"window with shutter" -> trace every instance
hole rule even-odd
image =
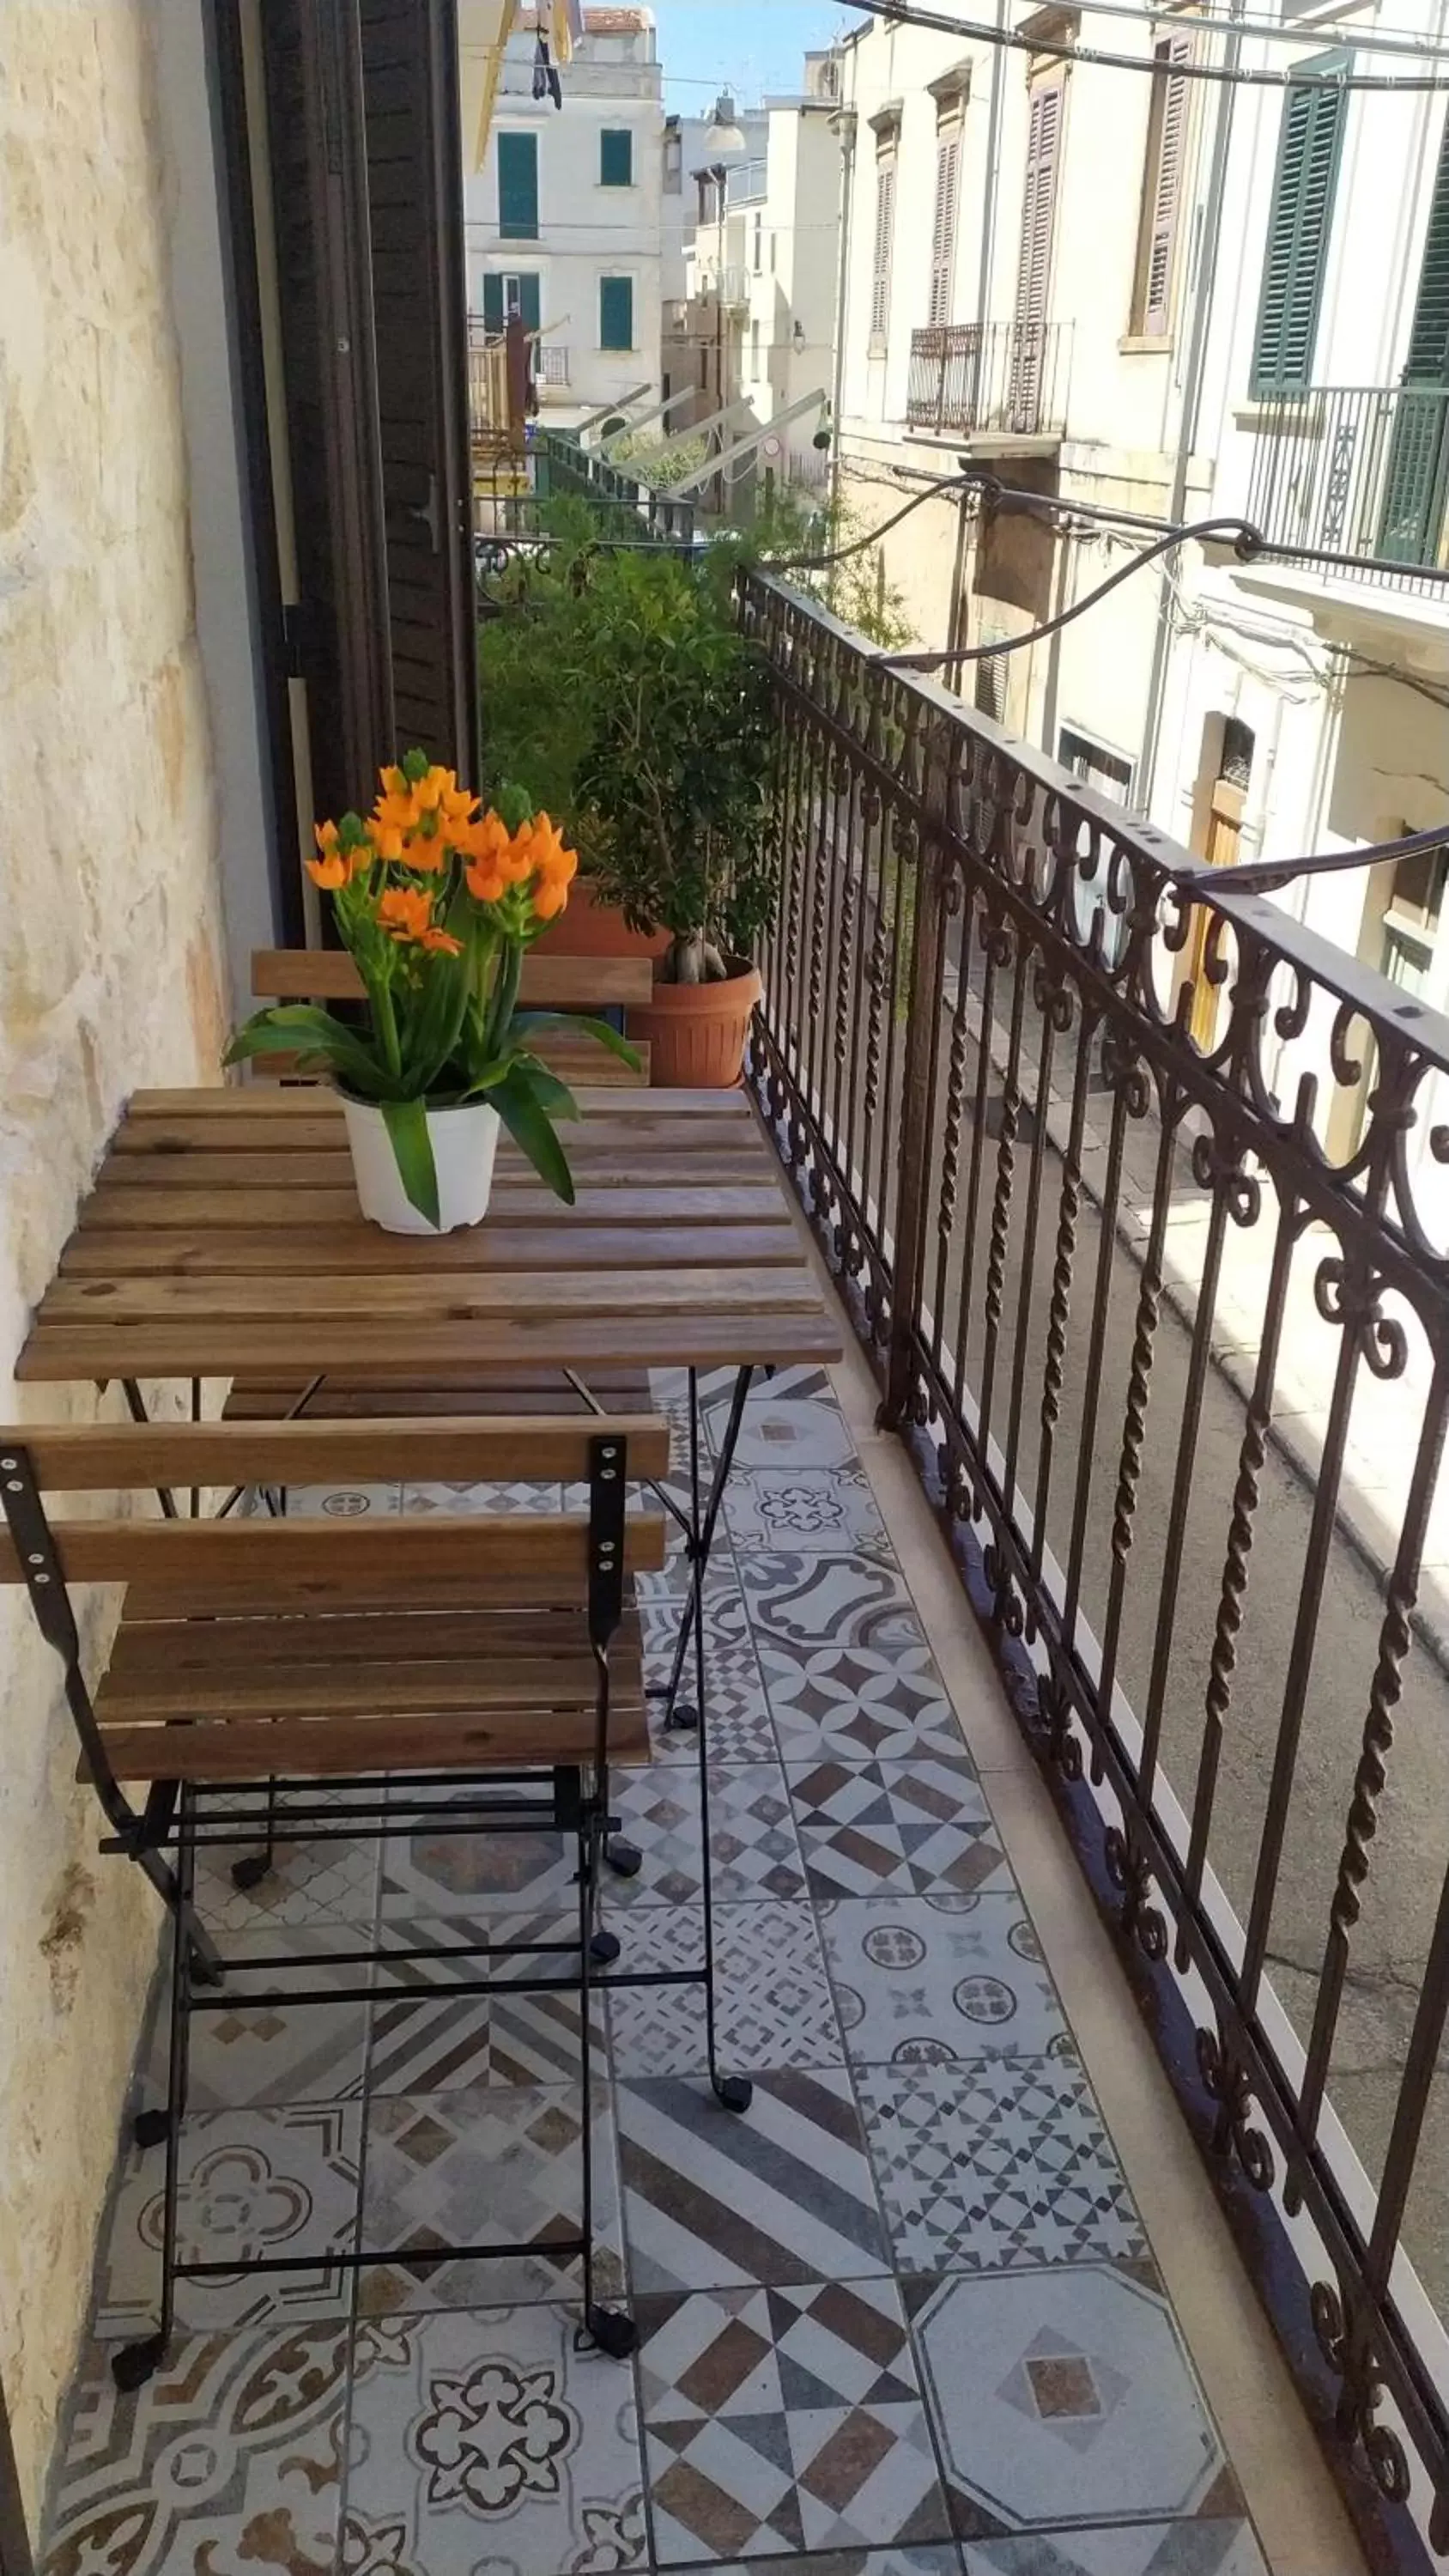
[[[1449,132],[1446,128],[1437,169],[1407,356],[1401,386],[1393,401],[1393,420],[1376,552],[1391,560],[1424,564],[1438,562],[1449,501]]]
[[[934,214],[933,219],[931,284],[928,320],[933,327],[946,324],[951,318],[952,282],[959,193],[960,126],[955,122],[938,133]]]
[[[538,235],[538,138],[531,133],[503,133],[497,137],[497,158],[499,209],[499,230],[501,239],[536,239]]]
[[[1445,129],[1437,169],[1404,379],[1406,383],[1444,388],[1449,386],[1449,125]]]
[[[1172,273],[1184,165],[1190,83],[1179,66],[1191,60],[1192,40],[1186,33],[1176,33],[1156,44],[1132,303],[1129,327],[1133,336],[1164,337],[1170,328]]]
[[[607,187],[627,188],[633,185],[632,156],[632,132],[628,129],[602,129],[600,140],[600,185]]]
[[[485,273],[482,280],[482,306],[485,331],[490,334],[501,334],[506,318],[502,275]]]
[[[1294,86],[1285,97],[1271,206],[1250,384],[1254,395],[1306,388],[1311,382],[1319,313],[1330,238],[1335,190],[1348,102],[1341,86]],[[1316,59],[1302,69],[1320,75],[1347,70],[1350,56],[1335,54]]]
[[[599,346],[605,350],[627,351],[633,349],[633,280],[626,276],[607,276],[600,279],[599,298]]]
[[[890,285],[893,242],[896,163],[895,154],[893,150],[877,160],[875,227],[873,248],[870,335],[872,342],[884,343],[889,317]]]
[[[1042,377],[1053,236],[1058,156],[1064,100],[1064,83],[1054,80],[1036,85],[1031,91],[1010,392],[1011,426],[1025,430],[1034,429]]]

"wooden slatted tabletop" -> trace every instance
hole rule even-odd
[[[777,1161],[742,1094],[584,1090],[581,1121],[563,1131],[578,1190],[572,1209],[557,1200],[505,1137],[500,1146],[491,1206],[483,1226],[438,1238],[386,1235],[358,1214],[339,1105],[325,1091],[215,1088],[135,1094],[33,1324],[17,1373],[28,1381],[325,1372],[406,1384],[420,1369],[827,1362],[841,1357],[841,1335],[802,1249]]]

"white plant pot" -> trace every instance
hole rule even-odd
[[[426,1110],[438,1182],[439,1224],[435,1229],[406,1196],[388,1129],[380,1109],[343,1095],[343,1106],[358,1198],[364,1216],[385,1230],[415,1235],[448,1232],[480,1222],[488,1208],[500,1123],[499,1114],[483,1101]]]

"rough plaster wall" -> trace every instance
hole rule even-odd
[[[138,0],[10,0],[0,15],[0,1172],[0,1416],[84,1410],[83,1390],[13,1389],[7,1374],[107,1134],[132,1087],[213,1074],[222,1016],[212,783],[193,621],[183,452],[148,43]],[[155,1943],[154,1912],[136,1873],[96,1854],[96,1810],[73,1782],[74,1748],[49,1652],[35,1639],[24,1602],[6,1593],[0,1606],[0,2364],[33,2518],[86,2304],[92,2249]],[[102,1644],[108,1605],[98,1601],[91,1628]]]

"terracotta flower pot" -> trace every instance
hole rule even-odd
[[[566,909],[548,928],[537,943],[538,950],[556,955],[658,959],[670,945],[667,931],[645,934],[629,929],[619,908],[597,901],[587,878],[575,878]]]
[[[725,1088],[739,1084],[752,1013],[762,994],[761,977],[752,968],[723,980],[699,985],[655,984],[651,1005],[632,1009],[627,1014],[628,1036],[650,1044],[650,1080],[654,1087]]]

